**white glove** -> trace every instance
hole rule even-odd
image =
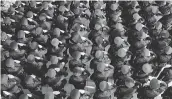
[[[10,74],[8,74],[8,77],[10,78],[14,78],[16,77]]]
[[[30,18],[26,18],[30,21],[32,21],[34,20]]]
[[[53,91],[53,94],[57,95],[61,93],[58,91]]]
[[[157,77],[149,76],[149,80],[151,80]]]
[[[168,87],[172,86],[172,81],[168,83]]]
[[[60,44],[63,44],[61,43],[63,42],[59,41]]]
[[[26,46],[26,44],[22,43],[18,43],[19,46]]]
[[[78,91],[82,94],[86,93],[84,92],[86,91],[81,89]]]
[[[44,33],[48,31],[49,30],[43,30]]]
[[[52,17],[48,16],[47,17],[48,19],[52,19]]]
[[[85,55],[87,53],[81,52],[81,55]]]
[[[55,68],[56,72],[59,72],[60,70],[60,68]]]
[[[7,34],[7,36],[12,37],[12,35],[11,34]]]
[[[39,60],[43,58],[35,56],[35,58]]]
[[[112,86],[113,84],[111,82],[107,82],[109,86]]]
[[[35,13],[32,15],[37,16],[37,14]]]
[[[15,22],[15,20],[13,19],[9,19],[13,22]]]
[[[84,68],[80,68],[82,72],[83,71],[86,70]]]
[[[36,78],[36,76],[35,75],[31,75],[31,77]]]
[[[66,31],[60,30],[60,32],[64,33]]]
[[[28,31],[27,31],[23,31],[27,34],[31,33]]]
[[[86,40],[86,38],[81,36],[82,41],[83,40]]]
[[[80,27],[84,28],[85,26],[84,25],[80,25]]]
[[[32,94],[27,94],[28,97],[32,97]]]
[[[63,62],[60,64],[65,65],[65,63]]]
[[[43,2],[36,2],[36,4],[41,4]]]
[[[108,67],[109,65],[110,64],[106,64],[104,65]]]
[[[10,96],[8,95],[13,95],[11,93],[7,91],[3,91],[4,94]]]
[[[40,48],[44,47],[42,45],[38,45],[39,49]]]
[[[20,61],[18,60],[14,60],[15,63],[20,63]]]

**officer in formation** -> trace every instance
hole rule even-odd
[[[1,62],[1,98],[4,99],[113,99],[113,97],[117,97],[117,99],[131,99],[136,92],[139,99],[153,99],[156,97],[160,96],[164,99],[172,99],[172,45],[171,41],[172,37],[172,2],[168,1],[86,1],[58,1],[53,0],[49,1],[17,1],[8,8],[8,10],[1,11]],[[89,81],[92,81],[95,85],[93,86],[94,92],[87,90]],[[69,84],[73,85],[74,88],[68,93],[65,86]]]

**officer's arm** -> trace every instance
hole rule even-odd
[[[163,81],[161,81],[160,86],[161,86],[160,89],[161,90],[163,91],[167,89],[167,84]]]

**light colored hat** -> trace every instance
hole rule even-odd
[[[135,29],[139,31],[143,29],[142,28],[145,26],[143,25],[144,24],[138,23],[135,25]]]
[[[73,89],[70,94],[70,98],[73,99],[80,99],[80,93],[78,89]]]
[[[133,18],[136,20],[140,20],[138,19],[142,18],[138,13],[134,13],[133,16]]]
[[[49,69],[47,73],[45,74],[49,77],[52,78],[56,76],[56,72],[55,69]]]
[[[127,74],[130,70],[131,69],[130,66],[126,65],[122,65],[121,70],[121,71],[123,74]]]
[[[142,70],[147,74],[151,73],[153,70],[151,65],[147,63],[142,66]]]
[[[123,25],[121,23],[117,23],[115,26],[116,29],[122,31],[124,31],[125,30]]]
[[[100,81],[99,87],[101,91],[106,91],[108,88],[109,87],[107,82],[106,81],[102,81],[101,83]]]
[[[113,5],[112,3],[110,7],[111,9],[112,10],[116,10],[119,6],[119,4],[117,3],[113,3]]]
[[[125,80],[125,85],[129,88],[130,88],[134,87],[135,83],[135,82],[131,77],[127,77]]]
[[[59,40],[57,38],[53,38],[51,41],[51,44],[55,47],[57,47],[59,44]]]
[[[103,62],[97,64],[97,71],[102,72],[103,72],[106,66],[105,67],[105,63],[101,63]]]
[[[117,55],[122,58],[123,56],[124,58],[127,54],[127,50],[125,48],[121,48],[117,51]]]
[[[104,55],[102,51],[98,50],[95,52],[95,58],[103,58],[103,54]]]
[[[146,48],[144,48],[142,52],[142,55],[145,56],[150,56],[150,50]]]
[[[8,58],[5,63],[7,67],[14,67],[15,65],[15,63],[13,59],[12,58]]]
[[[8,76],[6,74],[2,74],[1,77],[1,84],[7,84],[8,82]]]
[[[120,46],[124,41],[125,40],[120,37],[115,37],[114,39],[114,43],[118,46]]]
[[[165,48],[166,55],[167,54],[169,55],[172,54],[172,47],[168,46]]]
[[[29,99],[28,95],[27,94],[24,94],[20,95],[19,99]]]
[[[51,56],[50,60],[51,64],[57,64],[59,60],[59,58],[58,57],[53,55],[54,56]]]

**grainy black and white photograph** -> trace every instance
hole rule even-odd
[[[1,90],[0,99],[172,99],[172,16],[172,0],[165,1],[149,0],[150,1],[130,0],[114,0],[109,1],[103,0],[65,0],[61,1],[55,0],[24,0],[1,0],[1,29],[1,43],[0,47],[1,53]]]

